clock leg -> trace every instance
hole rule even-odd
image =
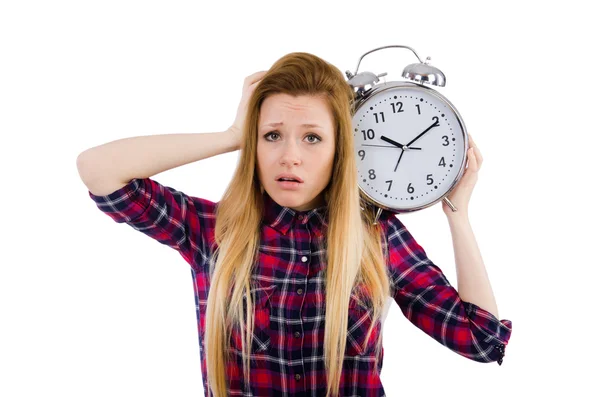
[[[378,207],[377,209],[377,213],[374,220],[373,225],[376,225],[378,222],[380,216],[382,212],[382,208]]]
[[[443,199],[446,204],[451,208],[454,213],[455,211],[456,213],[457,209],[451,202],[447,197],[444,197]]]

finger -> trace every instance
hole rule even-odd
[[[248,83],[253,83],[261,79],[267,72],[268,71],[258,71],[260,72],[256,72],[246,77]]]
[[[244,85],[245,87],[249,87],[253,84],[257,83],[260,79],[264,77],[264,76],[267,72],[263,70],[259,72],[253,73],[249,76],[247,76],[244,80]]]
[[[473,138],[471,134],[469,132],[468,136],[469,140],[469,145],[470,147],[475,146],[476,146],[476,145]]]
[[[469,138],[469,148],[474,150],[474,157],[475,157],[479,167],[481,164],[483,160],[483,158],[479,149],[475,143],[473,138],[472,138],[471,134],[468,134]]]
[[[258,71],[252,74],[247,76],[247,79],[252,80],[258,78],[268,72],[263,70],[262,71]]]
[[[469,150],[469,170],[472,172],[476,172],[478,169],[478,164],[479,164],[476,157],[475,152],[473,148],[472,148],[470,149]]]
[[[479,149],[480,148],[475,147],[475,153],[477,160],[477,161],[480,166],[483,161],[483,157]]]
[[[472,149],[473,147],[474,153],[474,154],[476,157],[478,164],[481,165],[483,158],[481,154],[481,152],[477,145],[475,143],[471,135],[469,133],[470,142]]]

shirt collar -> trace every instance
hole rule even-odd
[[[263,194],[264,209],[263,214],[263,223],[278,231],[282,234],[287,234],[288,230],[296,225],[301,225],[308,224],[312,230],[319,231],[328,225],[327,217],[328,213],[326,204],[306,211],[297,211],[288,207],[282,206],[270,197],[265,190]]]

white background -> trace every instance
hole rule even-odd
[[[382,380],[388,396],[423,396],[588,395],[597,393],[598,321],[598,183],[598,79],[597,20],[589,2],[520,2],[316,1],[289,2],[95,1],[4,1],[0,7],[0,95],[2,248],[0,254],[0,396],[198,396],[203,394],[192,282],[189,266],[175,251],[124,225],[118,225],[96,208],[78,174],[75,158],[84,150],[113,140],[142,135],[223,131],[233,122],[245,76],[270,67],[278,58],[292,51],[308,51],[336,65],[342,72],[355,69],[359,56],[376,47],[394,44],[409,45],[447,75],[447,86],[438,90],[458,108],[484,159],[469,208],[470,218],[493,287],[501,318],[513,320],[513,331],[503,365],[478,363],[457,355],[409,323],[394,303],[385,324]],[[218,201],[231,177],[240,152],[232,152],[154,175],[156,180],[192,195]],[[449,224],[440,204],[400,218],[451,282],[457,285]],[[360,69],[387,74],[386,81],[401,80],[403,66],[418,61],[409,50],[389,49],[366,56]]]

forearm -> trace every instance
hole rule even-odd
[[[498,310],[486,269],[471,226],[468,217],[464,216],[458,216],[454,217],[449,217],[449,221],[452,237],[455,259],[458,284],[458,293],[462,300],[473,303],[495,315],[499,320]]]
[[[224,153],[233,151],[237,149],[233,144],[233,139],[228,130],[222,132],[175,134],[168,134],[132,137],[116,140],[88,149],[80,154],[77,159],[77,166],[82,179],[86,181],[107,180],[124,183],[134,178],[146,178],[173,168]]]

